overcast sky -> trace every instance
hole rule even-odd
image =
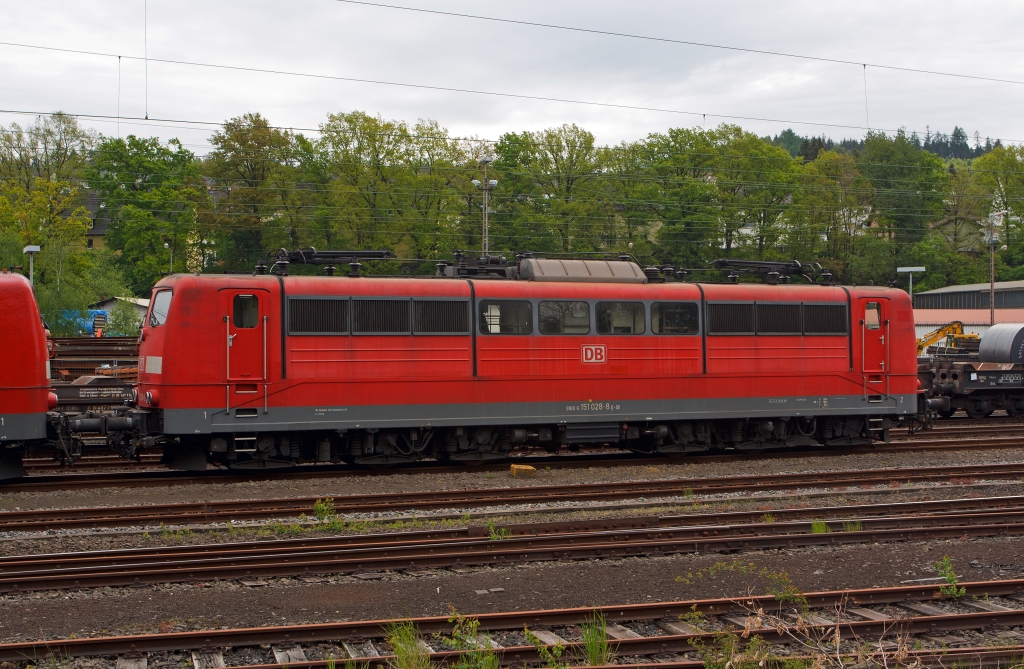
[[[156,58],[674,110],[696,114],[665,113],[149,62],[148,71],[149,118],[217,122],[250,111],[262,112],[274,125],[315,129],[328,113],[358,110],[392,119],[433,118],[455,135],[496,139],[501,133],[575,123],[592,131],[601,144],[632,140],[673,127],[736,123],[763,136],[792,126],[799,134],[862,137],[866,123],[863,67],[485,21],[324,0],[230,1],[148,0],[148,56]],[[1024,3],[860,1],[855,3],[656,0],[521,0],[505,3],[452,0],[390,0],[397,5],[805,55],[1024,81]],[[872,128],[951,131],[955,124],[1004,141],[1024,141],[1024,86],[867,67],[867,113]],[[118,59],[0,46],[0,109],[116,116],[118,109]],[[0,41],[142,57],[144,53],[144,0],[0,0]],[[144,117],[147,105],[144,63],[122,58],[120,66],[120,115]],[[120,132],[180,138],[192,149],[205,154],[210,127],[121,122]],[[118,134],[117,122],[86,119],[82,122],[109,136]],[[30,123],[33,117],[0,112],[0,123]]]

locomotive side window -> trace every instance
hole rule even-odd
[[[651,313],[652,331],[656,334],[677,334],[688,335],[697,334],[699,330],[698,316],[699,310],[697,303],[685,302],[662,302],[652,304]]]
[[[876,330],[880,328],[881,314],[880,304],[876,302],[868,302],[865,307],[865,318],[864,320],[866,328],[870,330]]]
[[[596,309],[597,330],[599,334],[643,334],[645,330],[645,312],[643,303],[635,302],[597,302]]]
[[[539,320],[541,334],[588,334],[590,330],[590,316],[589,303],[584,301],[541,301],[539,305]]]
[[[803,330],[806,335],[848,335],[847,320],[847,304],[803,304]]]
[[[149,325],[153,327],[160,326],[166,322],[168,315],[172,297],[172,293],[169,289],[155,293],[149,319]]]
[[[529,301],[497,300],[495,301],[481,301],[480,306],[480,331],[484,334],[532,334],[532,305]]]
[[[236,295],[233,299],[233,321],[234,327],[242,329],[254,328],[257,326],[259,318],[259,307],[258,298],[254,295]]]
[[[707,307],[708,311],[707,334],[712,335],[755,335],[755,315],[753,303],[709,303]]]
[[[343,334],[348,331],[348,300],[342,299],[302,298],[288,298],[289,334],[319,334],[326,335]]]
[[[759,303],[755,306],[757,334],[775,334],[798,335],[802,334],[801,325],[801,308],[799,304]]]
[[[369,299],[364,300],[353,300],[353,333],[406,334],[410,333],[410,303],[408,299],[400,300]]]
[[[417,300],[413,302],[414,316],[414,332],[426,334],[469,334],[468,302],[464,300]]]

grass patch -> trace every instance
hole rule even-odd
[[[858,532],[863,530],[862,522],[858,520],[859,521],[842,521],[843,532]]]
[[[421,635],[411,620],[389,624],[385,632],[385,638],[395,658],[388,663],[392,669],[431,669],[430,654],[425,650]]]
[[[762,517],[762,522],[767,523],[771,523],[775,522],[775,518],[773,514],[769,513],[765,513]]]
[[[811,524],[811,530],[812,534],[823,534],[830,533],[831,529],[828,525],[825,520],[814,520]]]
[[[513,533],[509,529],[497,527],[493,521],[488,521],[487,526],[490,541],[499,541],[511,538]]]
[[[324,524],[328,523],[335,518],[336,514],[334,502],[333,498],[328,497],[323,499],[317,499],[314,504],[313,510],[313,514],[319,524]]]
[[[581,624],[582,640],[583,663],[587,666],[600,666],[612,664],[615,653],[608,640],[607,633],[607,624],[606,617],[603,612],[595,611],[592,617]]]
[[[450,611],[449,623],[453,623],[452,635],[446,639],[446,643],[455,650],[464,651],[454,663],[448,664],[455,669],[499,669],[500,659],[491,644],[489,636],[479,634],[479,619],[463,616],[452,607]]]

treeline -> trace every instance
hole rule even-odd
[[[988,141],[977,155],[944,157],[926,148],[944,142],[962,149],[963,130],[946,136],[870,133],[862,139],[838,142],[783,133],[784,138],[762,138],[729,124],[711,130],[678,128],[614,146],[597,146],[593,134],[574,125],[504,134],[494,144],[454,137],[432,120],[409,124],[355,112],[329,115],[315,138],[274,127],[258,113],[231,119],[211,135],[212,150],[201,158],[179,144],[154,138],[97,136],[60,113],[23,128],[14,124],[0,133],[0,260],[4,267],[28,264],[21,247],[38,243],[37,292],[43,312],[55,330],[74,327],[66,316],[101,297],[122,294],[145,295],[164,272],[250,271],[271,250],[282,248],[387,248],[404,259],[450,259],[455,249],[480,250],[485,157],[490,157],[485,180],[498,180],[490,193],[490,252],[510,256],[521,250],[554,253],[631,252],[639,261],[695,270],[693,277],[714,280],[721,276],[708,269],[713,258],[726,257],[815,261],[831,269],[844,283],[881,284],[897,280],[897,265],[925,265],[929,271],[914,282],[922,288],[987,280],[989,226],[998,238],[997,273],[1000,279],[1024,278],[1024,150]],[[106,226],[105,249],[87,249],[86,235],[94,222]],[[432,264],[410,262],[379,265],[376,271],[416,271]]]
[[[1001,140],[988,137],[982,142],[980,135],[976,130],[973,136],[973,147],[970,143],[965,129],[955,125],[953,132],[949,135],[939,132],[934,133],[928,128],[923,140],[914,132],[910,134],[909,141],[917,148],[933,153],[942,158],[966,160],[979,157],[1003,146]],[[810,137],[800,136],[790,128],[773,137],[763,139],[788,150],[793,157],[802,157],[807,161],[815,159],[821,150],[832,151],[838,148],[850,152],[859,151],[864,148],[864,140],[846,139],[836,142],[826,136]]]

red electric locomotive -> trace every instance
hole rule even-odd
[[[287,466],[301,461],[389,463],[431,456],[467,462],[500,458],[519,445],[556,449],[584,444],[611,444],[646,453],[679,453],[711,449],[854,444],[887,439],[890,426],[920,411],[912,307],[906,292],[888,288],[817,285],[710,284],[674,281],[624,260],[562,260],[525,257],[511,267],[469,275],[457,266],[440,266],[436,277],[286,276],[286,272],[248,275],[173,275],[156,284],[141,337],[136,410],[120,422],[138,445],[161,443],[174,468],[202,468],[210,460],[237,467]]]
[[[22,475],[21,455],[27,443],[45,439],[47,435],[47,410],[56,406],[56,395],[50,392],[49,363],[46,334],[30,283],[22,275],[4,272],[0,276],[0,312],[7,315],[0,340],[3,352],[3,363],[0,367],[0,479]]]

